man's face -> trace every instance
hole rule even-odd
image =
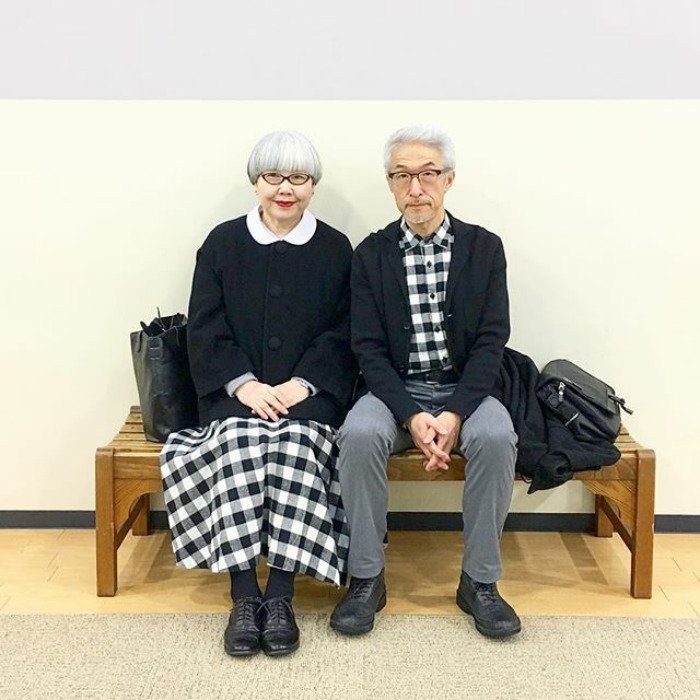
[[[454,171],[446,171],[437,176],[433,182],[426,182],[432,176],[424,177],[423,182],[417,177],[413,177],[407,182],[402,184],[389,177],[388,182],[398,208],[409,225],[434,224],[436,228],[441,223],[444,216],[443,196],[451,188],[454,178]],[[418,142],[397,145],[393,150],[389,169],[390,173],[408,173],[413,176],[426,171],[442,171],[444,167],[442,156],[438,148],[423,143]]]

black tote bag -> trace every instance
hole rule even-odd
[[[153,442],[165,442],[169,433],[197,425],[198,421],[196,394],[189,369],[186,336],[186,318],[183,314],[161,317],[160,313],[149,325],[141,323],[142,330],[130,334],[132,356],[142,414],[145,437]]]

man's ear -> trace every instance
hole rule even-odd
[[[452,186],[455,178],[455,172],[456,171],[452,170],[446,175],[445,182],[445,191],[449,190]]]

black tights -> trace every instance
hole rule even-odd
[[[258,583],[255,568],[241,571],[230,571],[231,585],[231,597],[234,602],[245,597],[263,597]],[[294,592],[294,573],[271,567],[269,572],[264,598],[286,597],[292,599]]]

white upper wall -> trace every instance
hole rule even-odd
[[[4,370],[0,418],[3,434],[1,509],[92,509],[94,448],[107,442],[137,398],[127,336],[160,307],[164,314],[186,309],[196,249],[213,225],[246,212],[255,200],[244,169],[251,146],[265,131],[292,127],[307,133],[319,148],[325,171],[312,205],[315,214],[348,234],[354,244],[397,216],[382,173],[382,147],[387,134],[410,121],[439,121],[452,135],[457,147],[457,177],[446,203],[455,216],[489,227],[503,238],[508,259],[513,333],[509,344],[541,364],[558,356],[571,359],[611,383],[636,411],[625,419],[632,433],[658,455],[657,513],[700,514],[700,455],[695,448],[697,397],[700,393],[695,351],[700,344],[696,307],[700,294],[700,210],[696,164],[700,161],[700,101],[305,102],[165,101],[0,101],[0,234],[3,238],[0,268],[3,332],[0,365]],[[459,508],[459,484],[401,485],[393,492],[392,509],[426,511]],[[591,506],[577,483],[531,497],[516,489],[513,511],[582,511]]]

